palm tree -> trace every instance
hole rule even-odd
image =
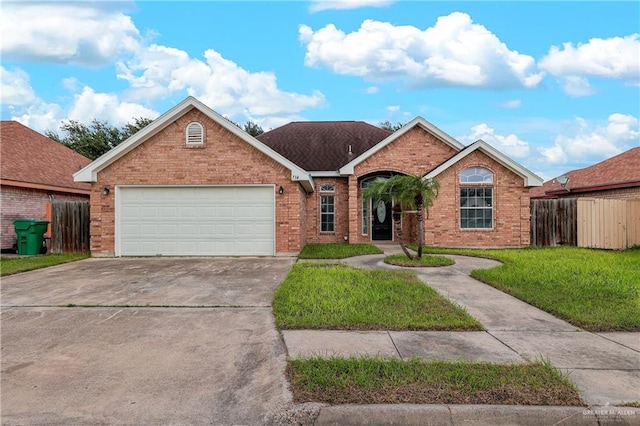
[[[380,179],[373,182],[363,192],[363,198],[368,199],[374,198],[380,199],[386,202],[393,202],[393,217],[397,236],[402,249],[409,259],[414,258],[405,246],[403,238],[403,233],[400,219],[403,212],[414,210],[418,224],[418,247],[417,258],[422,257],[424,243],[425,219],[424,211],[426,210],[428,218],[428,208],[432,206],[434,201],[438,194],[439,184],[437,180],[411,175],[396,175],[386,180]]]

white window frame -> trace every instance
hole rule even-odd
[[[494,179],[494,173],[490,170],[483,167],[478,166],[465,169],[459,175],[459,181],[460,185],[458,195],[459,199],[459,226],[461,230],[492,230],[495,226],[495,189],[493,185]],[[463,211],[473,211],[474,213],[483,212],[482,217],[489,210],[491,217],[490,226],[473,227],[467,226],[463,226],[463,220],[466,221],[465,225],[469,224],[469,217],[463,218]],[[463,201],[470,201],[471,199],[467,194],[464,198],[462,193],[470,190],[483,190],[483,192],[490,189],[491,193],[490,199],[487,203],[487,197],[485,192],[480,198],[475,193],[472,199],[476,201],[473,206],[467,206],[463,205]]]
[[[186,126],[185,133],[185,144],[188,146],[202,146],[204,143],[204,128],[201,123],[197,122],[191,122]]]
[[[335,184],[320,184],[319,209],[319,225],[320,233],[327,234],[335,234],[336,230],[336,219]],[[325,199],[328,203],[329,199],[331,202],[327,204],[327,207],[332,206],[332,211],[323,212],[323,206]],[[331,230],[322,229],[325,223],[331,226]],[[331,222],[323,221],[323,217],[331,217]]]

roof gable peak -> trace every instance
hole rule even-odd
[[[156,134],[193,108],[197,109],[218,124],[239,138],[291,171],[292,180],[300,182],[307,192],[313,192],[313,181],[308,172],[302,169],[273,150],[194,97],[189,95],[188,97],[126,140],[97,159],[81,170],[74,174],[74,181],[79,182],[97,182],[97,173],[119,159]]]

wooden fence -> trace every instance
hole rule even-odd
[[[51,241],[50,252],[55,253],[84,252],[89,252],[90,248],[89,240],[90,230],[90,225],[89,201],[57,201],[52,203],[51,208]]]
[[[548,246],[567,245],[583,247],[609,249],[625,249],[640,244],[640,199],[624,200],[585,198],[569,198],[565,199],[541,200],[531,200],[531,246]]]
[[[536,246],[551,246],[564,245],[577,246],[577,205],[575,197],[570,199],[536,200],[532,200],[531,205],[531,245]]]
[[[628,200],[584,198],[578,198],[578,238],[577,245],[581,247],[587,247],[609,249],[624,249],[640,244],[640,199]]]

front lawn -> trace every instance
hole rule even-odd
[[[276,290],[273,301],[273,311],[278,329],[330,329],[353,330],[482,330],[481,324],[471,317],[461,308],[453,304],[418,279],[414,273],[406,271],[366,270],[338,264],[297,263],[292,269],[280,287]]]
[[[455,264],[455,262],[447,257],[435,255],[429,255],[423,254],[421,258],[414,257],[413,259],[409,259],[405,254],[397,254],[395,255],[391,255],[384,258],[384,262],[388,264],[406,267],[436,267],[449,266]]]
[[[640,331],[640,249],[633,249],[620,252],[570,247],[530,248],[518,249],[457,249],[425,247],[426,252],[444,254],[457,254],[493,258],[505,264],[495,268],[473,271],[472,276],[528,303],[589,331]]]
[[[91,256],[87,253],[73,253],[69,254],[56,254],[40,255],[24,257],[0,257],[0,276],[5,276],[18,273],[52,266],[84,259],[85,259]]]
[[[363,244],[365,243],[355,244],[340,243],[324,244],[307,244],[298,256],[299,259],[339,259],[362,255],[377,254],[383,254],[382,250],[372,244]]]
[[[353,357],[324,359],[319,358],[288,360],[287,373],[295,403],[316,402],[335,404],[378,404],[399,403],[422,404],[484,404],[585,406],[578,391],[565,375],[547,363],[541,362],[525,364],[501,364],[436,361],[424,361],[414,358],[410,360]]]

